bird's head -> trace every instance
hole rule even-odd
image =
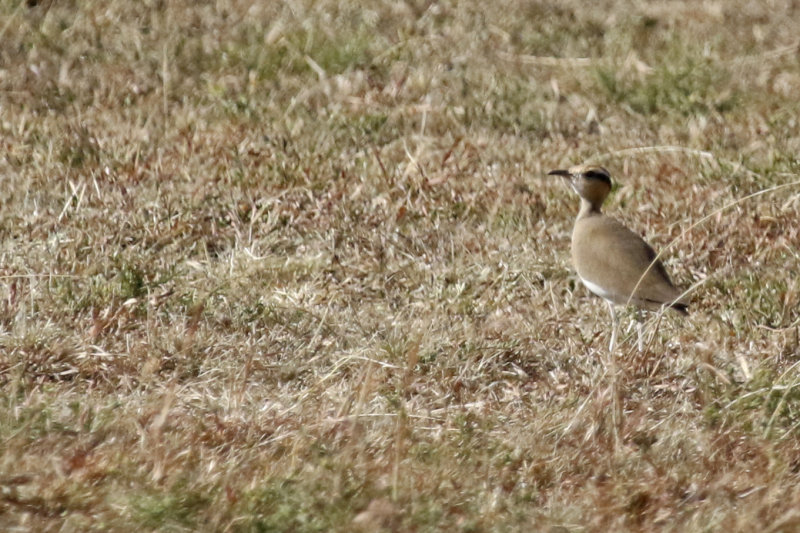
[[[599,209],[610,191],[612,184],[610,176],[608,172],[605,168],[597,166],[580,165],[564,170],[551,170],[548,175],[560,176],[568,180],[573,189],[584,199],[588,201],[594,208]]]

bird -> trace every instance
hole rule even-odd
[[[608,352],[613,353],[617,338],[618,320],[614,305],[634,305],[637,309],[637,319],[640,309],[653,310],[670,309],[684,315],[688,314],[689,303],[683,292],[675,286],[655,251],[643,238],[614,218],[603,214],[601,208],[613,186],[609,172],[601,166],[579,165],[565,170],[552,170],[547,174],[565,178],[580,197],[580,208],[573,228],[571,240],[571,253],[573,265],[583,284],[592,292],[605,300],[610,310],[613,328]],[[643,351],[641,324],[639,320],[639,350]]]

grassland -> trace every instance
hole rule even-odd
[[[794,1],[515,2],[153,1],[26,2],[1,0],[0,22],[0,529],[7,531],[398,531],[402,532],[793,531],[800,529],[800,188],[800,6]],[[577,205],[573,194],[545,171],[581,162],[602,163],[619,182],[606,208],[665,251],[665,261],[679,286],[695,286],[691,317],[650,317],[647,350],[639,354],[628,330],[613,362],[605,351],[609,335],[606,307],[579,284],[569,264],[569,236]]]

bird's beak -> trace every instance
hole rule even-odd
[[[549,175],[553,175],[565,177],[571,177],[570,171],[566,170],[552,170],[547,174]]]

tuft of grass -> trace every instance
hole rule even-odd
[[[135,521],[148,528],[180,531],[188,529],[196,529],[202,525],[203,510],[213,501],[213,490],[202,488],[193,489],[184,482],[179,482],[161,492],[144,495],[138,495],[132,503]]]
[[[730,73],[713,61],[690,56],[673,61],[667,60],[640,77],[621,75],[615,68],[601,67],[596,72],[599,86],[614,104],[627,106],[635,112],[646,116],[655,115],[660,116],[674,114],[681,116],[704,115],[729,112],[735,108],[739,98],[738,93],[718,89],[729,84]]]
[[[339,498],[331,499],[325,487],[310,485],[290,479],[271,479],[261,486],[240,496],[241,501],[237,503],[244,510],[248,520],[237,526],[242,530],[273,531],[297,531],[320,532],[344,529],[354,514],[353,505],[361,505],[358,496],[359,490],[355,487],[343,489],[353,494],[344,494]]]

